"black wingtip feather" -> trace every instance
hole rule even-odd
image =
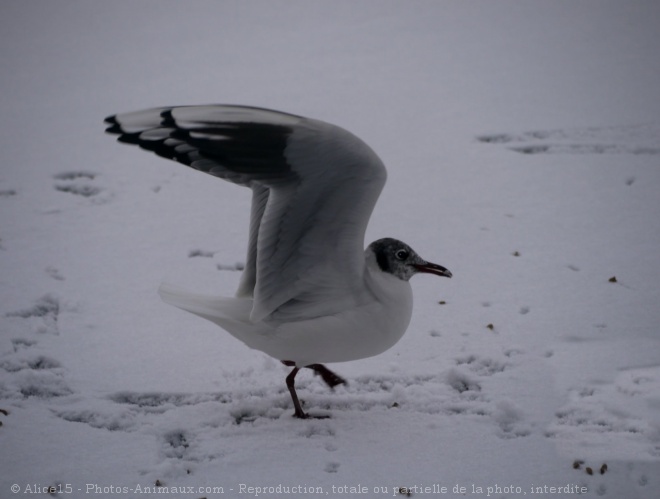
[[[114,131],[109,133],[115,133],[119,134],[117,141],[123,143],[134,145],[141,145],[141,142],[139,138],[139,134],[128,134],[124,133],[120,130],[117,132]]]
[[[177,126],[176,122],[172,114],[172,110],[175,108],[166,108],[159,114],[162,119],[160,125],[164,127],[171,127],[176,128]]]
[[[115,122],[115,123],[112,124],[112,126],[106,128],[105,132],[111,134],[119,135],[123,134],[123,132],[119,124]]]
[[[137,146],[164,158],[176,161],[204,172],[241,184],[255,178],[274,181],[279,178],[288,177],[291,173],[291,167],[286,160],[285,151],[289,138],[294,128],[288,124],[278,124],[230,120],[225,121],[197,119],[194,127],[183,126],[177,121],[172,108],[160,108],[157,115],[149,116],[152,121],[146,120],[142,127],[135,124],[129,126],[129,131],[125,130],[126,123],[116,115],[107,116],[104,121],[109,125],[105,132],[116,136],[118,142]],[[161,133],[142,135],[147,132],[160,130],[167,133]],[[199,162],[201,158],[209,161]],[[177,150],[179,145],[185,146]]]

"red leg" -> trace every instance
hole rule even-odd
[[[290,393],[295,409],[294,416],[299,418],[304,419],[309,416],[303,411],[296,392],[295,387],[295,377],[299,370],[298,366],[294,368],[286,378],[286,383]]]
[[[336,386],[340,384],[347,384],[347,381],[323,365],[321,364],[312,364],[304,367],[314,370],[315,374],[320,375],[323,380],[330,388],[334,388]]]

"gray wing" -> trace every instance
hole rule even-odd
[[[119,135],[119,141],[133,144],[207,173],[253,189],[253,197],[247,260],[238,295],[253,295],[254,302],[251,319],[258,322],[276,311],[302,303],[326,303],[338,310],[360,288],[364,266],[364,235],[369,218],[386,179],[386,170],[377,155],[361,140],[345,130],[323,122],[280,112],[243,106],[210,105],[151,109],[112,116],[105,120],[112,125],[106,131]],[[317,306],[311,313],[333,313],[327,309],[320,311]]]

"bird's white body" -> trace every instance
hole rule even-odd
[[[366,250],[362,292],[353,298],[353,304],[333,313],[290,320],[277,319],[277,313],[273,318],[252,322],[249,317],[253,307],[253,299],[245,297],[214,297],[187,292],[168,284],[161,285],[159,292],[165,302],[209,320],[215,323],[251,348],[262,351],[278,360],[289,360],[300,366],[319,363],[330,363],[348,361],[374,356],[387,350],[400,340],[409,325],[412,312],[412,290],[409,283],[380,270],[371,251]]]

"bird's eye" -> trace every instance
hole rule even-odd
[[[395,254],[396,258],[400,260],[404,260],[408,258],[408,252],[404,250],[398,250]]]

